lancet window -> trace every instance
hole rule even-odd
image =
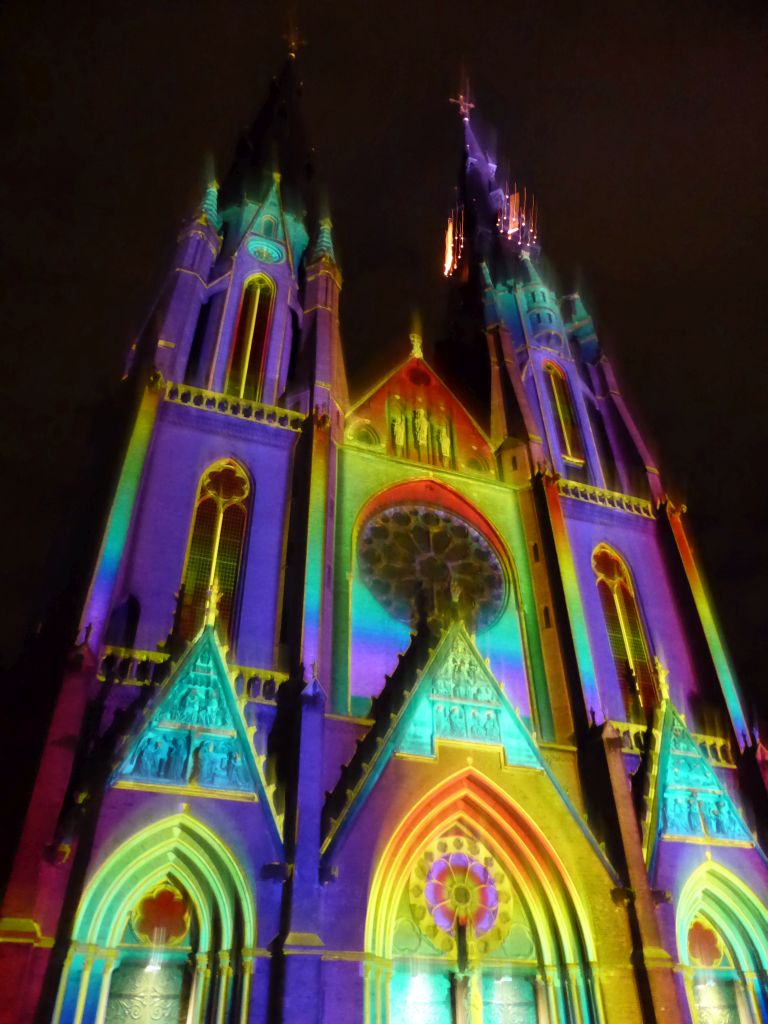
[[[246,526],[250,485],[245,472],[234,460],[227,459],[215,464],[206,471],[200,484],[191,531],[184,574],[180,622],[181,634],[191,640],[203,624],[206,608],[212,600],[218,602],[217,622],[223,635],[228,635],[231,629]]]
[[[627,715],[630,720],[639,712],[649,713],[656,705],[658,696],[646,639],[629,571],[621,558],[605,545],[600,545],[593,553],[592,560],[613,659],[622,689]]]
[[[261,400],[264,365],[275,290],[273,282],[263,274],[250,278],[243,292],[227,374],[226,393],[233,396],[257,401]]]
[[[544,369],[549,401],[562,457],[578,465],[583,465],[585,461],[583,444],[571,397],[567,380],[561,369],[553,363],[546,363]]]

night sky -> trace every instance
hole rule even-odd
[[[693,531],[742,680],[753,691],[764,686],[766,618],[768,417],[765,410],[768,60],[768,7],[762,2],[577,3],[335,2],[320,1],[293,7],[306,46],[301,53],[307,124],[328,189],[343,275],[342,331],[354,393],[406,352],[409,324],[417,311],[429,346],[440,327],[443,306],[442,237],[458,167],[459,120],[449,100],[466,68],[479,115],[498,128],[498,156],[538,196],[542,246],[562,291],[581,289],[629,402],[657,453],[669,493],[690,507]],[[282,4],[166,0],[73,4],[27,2],[6,4],[0,18],[2,105],[2,426],[4,481],[2,663],[12,666],[42,588],[51,546],[80,481],[94,410],[120,372],[126,348],[141,326],[166,271],[178,226],[199,200],[207,153],[223,174],[240,130],[251,120],[284,56],[290,9]]]

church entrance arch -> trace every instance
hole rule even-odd
[[[589,1022],[601,1020],[590,967],[595,957],[579,898],[548,841],[515,804],[485,777],[470,769],[450,779],[420,801],[393,834],[378,863],[370,891],[366,929],[366,1024],[498,1024],[511,1020],[521,1024],[558,1024],[575,1020]]]

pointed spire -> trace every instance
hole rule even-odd
[[[311,254],[311,262],[315,262],[324,258],[336,263],[336,259],[332,235],[332,221],[328,215],[320,219],[318,233]]]
[[[314,160],[312,150],[307,141],[301,105],[302,85],[298,70],[298,40],[294,39],[280,73],[273,78],[267,98],[250,128],[241,136],[233,163],[222,184],[219,199],[219,209],[241,203],[247,198],[258,203],[270,186],[274,170],[281,172],[282,192],[285,205],[292,212],[300,214],[313,205]]]

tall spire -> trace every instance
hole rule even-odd
[[[275,171],[280,173],[283,202],[293,213],[313,212],[315,167],[313,151],[307,140],[301,102],[303,87],[299,72],[297,53],[299,42],[292,32],[288,55],[281,70],[272,80],[267,98],[252,125],[240,138],[232,165],[221,186],[219,201],[219,209],[243,202],[246,198],[256,202],[263,199],[271,184]]]

